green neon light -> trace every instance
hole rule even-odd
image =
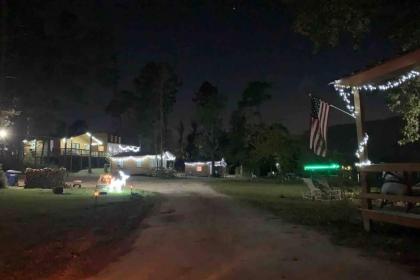
[[[332,163],[330,164],[321,164],[305,165],[304,168],[305,171],[309,171],[324,170],[336,170],[340,169],[340,165],[336,163]]]

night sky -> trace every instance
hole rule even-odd
[[[333,49],[324,49],[315,54],[313,44],[306,38],[293,32],[291,22],[293,17],[286,11],[272,10],[255,4],[195,5],[179,5],[139,7],[136,1],[120,1],[120,5],[112,4],[109,8],[117,39],[119,69],[121,73],[120,89],[130,89],[132,79],[138,74],[145,63],[151,61],[164,61],[172,64],[183,83],[178,94],[174,111],[170,117],[173,124],[181,120],[189,122],[193,114],[191,100],[194,93],[205,79],[217,86],[219,90],[228,96],[228,108],[225,120],[234,108],[239,97],[249,81],[262,80],[271,82],[273,86],[271,93],[273,98],[263,106],[263,116],[268,122],[280,121],[294,133],[300,133],[308,129],[309,117],[309,92],[324,98],[328,102],[344,108],[344,104],[328,83],[375,62],[394,55],[392,47],[374,34],[370,34],[358,50],[354,50],[351,41],[344,39],[338,47]],[[379,94],[371,95],[366,99],[367,119],[378,119],[390,116],[382,96]],[[353,121],[341,113],[331,112],[330,124]],[[97,120],[103,117],[96,115]]]

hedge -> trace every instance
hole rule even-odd
[[[63,187],[65,184],[65,180],[64,182],[66,172],[66,168],[52,169],[51,168],[35,169],[27,168],[25,171],[25,188],[46,188]]]

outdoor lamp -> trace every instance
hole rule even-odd
[[[2,128],[1,130],[0,128],[0,138],[3,139],[7,137],[8,135],[8,133],[6,129]]]

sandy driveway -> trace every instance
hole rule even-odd
[[[140,184],[140,188],[160,192],[166,197],[165,202],[148,218],[143,222],[146,227],[141,230],[131,252],[112,263],[92,279],[109,279],[118,280],[143,279],[321,279],[417,279],[404,268],[387,262],[361,256],[358,251],[332,245],[325,236],[305,228],[284,223],[256,210],[239,205],[231,199],[217,193],[203,183],[189,180],[156,180],[148,179]]]

